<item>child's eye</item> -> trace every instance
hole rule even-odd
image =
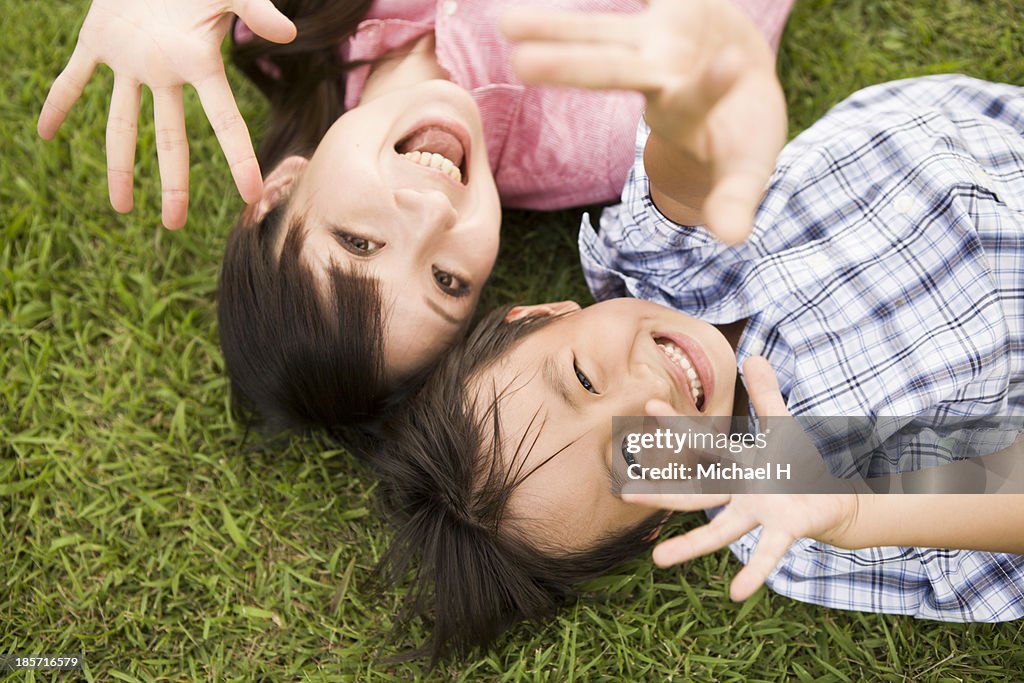
[[[632,466],[637,464],[636,460],[634,455],[628,451],[628,445],[626,441],[626,437],[624,437],[622,442],[620,451],[623,458],[627,464],[627,466]]]
[[[345,232],[341,230],[336,229],[333,231],[336,238],[342,245],[345,249],[358,256],[364,256],[372,254],[381,248],[383,244],[372,240]]]
[[[589,392],[595,394],[599,394],[587,376],[579,367],[576,362],[575,357],[572,364],[577,378],[582,387]]]
[[[469,293],[470,287],[459,277],[449,272],[433,266],[433,277],[439,288],[446,294],[450,296],[459,297],[464,296]]]

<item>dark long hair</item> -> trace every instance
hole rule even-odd
[[[346,441],[371,426],[388,404],[400,400],[404,388],[389,386],[383,372],[385,318],[378,280],[331,265],[320,279],[301,258],[306,231],[299,216],[286,226],[287,204],[282,202],[257,222],[242,214],[228,238],[222,267],[218,299],[219,336],[231,385],[233,413],[246,424],[271,430],[321,428]],[[232,59],[269,99],[272,123],[260,149],[261,165],[267,171],[289,154],[310,155],[330,126],[344,112],[344,71],[359,64],[341,64],[338,56],[339,44],[353,32],[368,10],[372,0],[276,0],[276,6],[296,23],[297,37],[291,44],[279,45],[258,38],[232,47]],[[268,64],[273,67],[274,75],[266,73]]]
[[[386,507],[392,511],[399,529],[382,563],[385,575],[398,582],[413,571],[413,584],[407,595],[407,616],[419,615],[433,625],[428,640],[408,656],[429,656],[432,662],[450,652],[461,652],[489,644],[514,622],[541,618],[574,596],[575,584],[605,573],[649,547],[652,536],[664,518],[660,513],[621,533],[604,538],[587,551],[556,551],[528,538],[507,508],[511,496],[530,472],[517,472],[499,453],[502,429],[500,415],[501,392],[480,402],[466,390],[475,376],[511,350],[524,336],[544,325],[549,318],[528,318],[510,323],[504,322],[508,307],[489,313],[468,338],[447,355],[423,388],[389,424],[389,438],[381,443],[376,456]],[[510,463],[521,463],[533,443],[524,437]]]
[[[231,58],[268,99],[271,111],[270,128],[263,137],[259,154],[262,167],[268,171],[289,154],[308,155],[314,150],[325,132],[344,111],[344,72],[362,64],[358,62],[343,64],[339,58],[339,47],[347,36],[352,34],[372,4],[372,0],[275,0],[276,7],[296,24],[297,32],[295,40],[287,44],[275,44],[254,36],[251,41],[232,45]],[[268,63],[273,66],[274,76],[265,71]]]

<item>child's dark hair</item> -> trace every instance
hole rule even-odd
[[[364,427],[382,413],[386,403],[399,400],[403,391],[388,385],[382,369],[385,321],[379,283],[371,277],[331,265],[320,278],[304,263],[301,252],[306,233],[299,218],[284,225],[287,203],[281,203],[255,223],[242,214],[227,241],[217,301],[220,339],[232,390],[232,410],[243,422],[272,430],[318,428],[343,438],[355,424]],[[290,44],[278,45],[256,37],[232,47],[232,59],[269,99],[272,120],[260,149],[261,165],[266,172],[290,154],[311,155],[330,125],[344,112],[344,71],[359,64],[341,64],[338,55],[340,43],[353,32],[372,4],[370,0],[276,0],[275,5],[297,25],[297,38]]]
[[[397,516],[398,532],[382,563],[392,581],[402,581],[411,569],[414,573],[413,584],[407,595],[407,616],[420,615],[433,625],[430,638],[409,656],[430,656],[432,663],[445,654],[487,645],[515,622],[542,617],[573,597],[575,583],[601,575],[646,549],[663,516],[659,513],[620,534],[605,538],[588,551],[561,551],[542,547],[528,539],[507,507],[516,489],[531,473],[519,471],[533,441],[524,435],[511,457],[501,455],[502,433],[500,410],[504,390],[496,389],[492,396],[474,397],[468,389],[474,378],[551,318],[529,318],[505,323],[506,307],[489,313],[467,338],[447,354],[420,392],[389,423],[389,438],[380,444],[376,461],[387,506]],[[529,431],[544,427],[539,414]]]
[[[258,225],[236,229],[230,234],[221,273],[218,312],[220,342],[231,382],[232,406],[237,418],[249,424],[258,422],[269,430],[322,428],[343,439],[349,426],[370,421],[382,411],[379,387],[384,386],[382,355],[384,324],[378,280],[332,266],[318,279],[301,255],[304,231],[300,224],[284,225],[285,205],[273,209]],[[279,256],[274,246],[281,243]]]
[[[341,63],[338,50],[344,39],[353,33],[372,5],[372,0],[275,0],[276,7],[296,24],[297,36],[290,44],[275,44],[254,35],[250,41],[233,44],[231,52],[232,60],[266,96],[270,105],[270,125],[260,144],[260,162],[265,171],[271,169],[289,154],[311,154],[327,130],[344,111],[344,72],[364,62]]]

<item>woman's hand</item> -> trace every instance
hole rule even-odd
[[[653,553],[654,562],[662,568],[722,549],[760,525],[762,529],[757,546],[747,565],[733,579],[730,589],[732,600],[745,600],[761,586],[795,540],[806,536],[829,542],[842,538],[847,529],[856,524],[860,499],[855,493],[825,494],[704,494],[696,495],[674,494],[631,494],[623,492],[623,500],[657,508],[681,511],[697,511],[718,506],[725,506],[708,524],[658,544]],[[770,416],[789,416],[774,373],[766,359],[756,356],[744,362],[744,374],[749,395],[764,430]],[[664,403],[653,401],[646,407],[651,415],[669,415]],[[782,439],[784,448],[789,440]]]
[[[577,12],[545,12],[532,8],[507,14],[501,25],[508,38],[521,42],[513,65],[522,81],[604,89],[630,89],[642,92],[647,98],[646,119],[652,130],[644,156],[655,202],[665,215],[683,224],[704,224],[719,239],[731,245],[745,240],[753,229],[753,218],[786,136],[786,113],[784,97],[774,71],[774,53],[751,21],[729,2],[718,0],[650,0],[649,7],[639,14],[592,14]]]
[[[266,0],[93,0],[70,60],[51,87],[38,119],[38,133],[47,140],[53,137],[87,83],[97,65],[104,62],[113,70],[115,78],[109,111],[106,138],[109,196],[114,210],[127,213],[133,206],[133,174],[141,84],[149,87],[153,94],[158,156],[162,188],[162,221],[167,228],[181,228],[187,216],[189,158],[185,127],[182,87],[186,82],[194,85],[227,159],[237,188],[247,204],[258,200],[262,191],[262,178],[249,135],[226,80],[220,47],[231,21],[230,12],[238,14],[255,33],[273,42],[288,42],[295,38],[295,25]]]

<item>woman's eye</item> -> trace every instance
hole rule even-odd
[[[444,293],[453,296],[463,296],[468,293],[469,287],[457,276],[447,271],[434,267],[433,272],[434,280]]]
[[[581,386],[589,392],[597,395],[598,393],[587,376],[578,366],[574,358],[573,366],[576,376]]]
[[[373,253],[380,249],[383,245],[372,240],[338,230],[336,230],[335,234],[337,238],[347,250],[356,255],[365,256]]]

